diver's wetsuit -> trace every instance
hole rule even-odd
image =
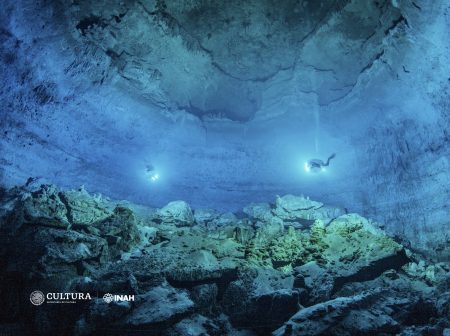
[[[317,170],[322,168],[323,167],[329,166],[330,160],[334,158],[337,155],[334,153],[327,159],[326,163],[319,159],[312,159],[307,162],[307,164],[311,170]]]

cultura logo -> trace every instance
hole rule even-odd
[[[70,292],[62,293],[58,293],[50,292],[45,294],[41,291],[37,290],[30,293],[30,300],[32,304],[38,306],[44,303],[44,301],[47,303],[76,303],[79,301],[92,300],[90,293]]]
[[[37,291],[33,291],[30,295],[30,300],[33,305],[38,306],[42,304],[45,300],[45,297],[42,291],[36,290]]]

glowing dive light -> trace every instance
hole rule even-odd
[[[160,179],[160,175],[159,174],[152,165],[148,165],[146,168],[145,174],[146,176],[150,181],[151,182],[155,182],[159,180]]]
[[[316,160],[312,159],[314,160],[310,160],[304,163],[304,169],[306,173],[314,173],[325,172],[326,170],[326,168]]]
[[[304,168],[305,172],[309,173],[311,169],[311,168],[308,162],[305,162],[304,164]]]

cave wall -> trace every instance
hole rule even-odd
[[[450,223],[449,217],[450,183],[449,177],[450,165],[450,145],[449,141],[450,117],[450,68],[448,60],[449,41],[448,34],[450,6],[442,2],[429,6],[420,6],[414,3],[420,10],[403,12],[410,28],[405,31],[406,39],[391,39],[385,41],[385,58],[382,59],[386,77],[372,76],[366,99],[353,99],[347,102],[345,110],[362,111],[366,116],[366,122],[360,117],[348,118],[342,126],[353,124],[358,125],[363,132],[351,136],[351,141],[357,153],[360,182],[363,187],[359,197],[361,212],[384,223],[388,231],[400,237],[405,237],[417,248],[438,258],[449,259]],[[428,21],[425,17],[434,18]]]
[[[69,188],[84,184],[89,190],[117,198],[158,206],[175,199],[185,199],[195,207],[211,207],[235,211],[248,202],[271,201],[276,194],[305,194],[322,201],[356,211],[385,223],[388,230],[412,241],[420,249],[437,248],[435,256],[448,257],[448,236],[440,233],[449,231],[449,148],[448,143],[449,109],[449,7],[446,1],[427,2],[423,1],[287,1],[281,6],[274,1],[225,2],[213,1],[6,1],[0,17],[1,51],[1,138],[0,177],[3,185],[22,184],[31,176]],[[325,158],[332,152],[338,153],[331,169],[321,176],[306,175],[302,169],[304,161],[314,156]],[[144,174],[146,164],[153,164],[160,171],[161,181],[151,185]]]

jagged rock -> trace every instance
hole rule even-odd
[[[175,201],[169,203],[159,211],[159,215],[161,219],[164,223],[170,224],[174,224],[178,226],[191,226],[194,222],[194,216],[191,209],[187,203],[183,201]]]
[[[381,310],[373,309],[371,310],[351,310],[349,313],[340,324],[338,328],[335,328],[334,334],[346,335],[374,335],[386,333],[387,334],[396,334],[400,329],[399,323],[387,314]],[[337,332],[338,329],[341,332]]]
[[[278,268],[284,266],[295,264],[299,260],[304,259],[305,252],[304,243],[302,242],[302,238],[299,233],[295,231],[292,227],[289,227],[287,234],[276,238],[272,240],[269,246],[269,254],[272,261],[273,267]]]
[[[212,321],[206,317],[201,315],[195,315],[177,323],[173,328],[166,333],[166,336],[192,336],[215,335],[219,335],[224,331]]]
[[[58,227],[63,228],[67,228],[71,225],[67,216],[68,214],[67,207],[60,195],[60,193],[56,187],[52,185],[43,185],[41,188],[25,196],[22,202],[23,216],[25,223],[37,225]]]
[[[336,293],[335,296],[345,296],[354,295],[375,288],[379,288],[383,289],[383,294],[374,306],[370,308],[370,313],[380,316],[387,315],[397,323],[397,331],[401,331],[401,326],[417,325],[415,326],[430,326],[432,330],[439,325],[440,332],[435,333],[440,335],[443,328],[447,326],[450,320],[445,315],[440,304],[446,302],[445,293],[439,294],[438,290],[434,287],[429,286],[424,280],[417,279],[413,279],[403,272],[397,272],[393,270],[385,271],[380,277],[370,281],[349,283]],[[382,318],[372,321],[372,325],[375,325],[383,320]],[[342,330],[350,329],[350,325],[342,326]],[[417,330],[418,335],[422,334],[420,330]],[[410,330],[404,335],[410,335]],[[391,326],[395,327],[393,323]]]
[[[315,261],[320,264],[325,264],[326,262],[323,256],[325,249],[329,247],[325,240],[323,238],[326,233],[326,227],[324,221],[318,218],[311,227],[309,233],[309,238],[304,240],[305,246],[307,253],[305,261]]]
[[[93,231],[107,240],[111,257],[115,258],[125,251],[129,251],[133,247],[137,245],[140,241],[140,235],[134,215],[131,209],[119,206],[114,209],[113,214],[104,220],[88,228],[88,230],[95,230]]]
[[[190,228],[188,232],[177,234],[173,230],[172,234],[167,233],[167,235],[161,243],[147,247],[144,251],[146,255],[152,256],[155,265],[160,271],[165,273],[170,281],[174,282],[189,283],[193,287],[193,282],[208,279],[213,279],[218,280],[225,276],[231,276],[235,273],[235,269],[242,264],[242,260],[244,256],[243,246],[230,238],[215,238],[202,231],[194,232]]]
[[[195,221],[197,224],[206,226],[213,221],[217,219],[220,215],[218,212],[212,209],[196,209],[194,212],[194,217]]]
[[[20,188],[16,187],[8,190],[0,187],[0,232],[4,230],[5,234],[14,232],[17,229],[23,224],[23,211],[17,211],[18,205],[21,201],[22,194]]]
[[[342,297],[332,300],[320,303],[306,308],[302,308],[285,323],[285,325],[273,332],[274,336],[302,335],[306,336],[321,335],[326,335],[329,330],[337,325],[342,320],[347,317],[352,309],[360,309],[370,304],[373,299],[379,294],[375,292],[370,292],[348,297]]]
[[[282,324],[290,316],[298,310],[301,291],[293,289],[293,276],[286,277],[283,273],[274,270],[254,269],[249,269],[241,272],[238,279],[232,282],[225,291],[222,304],[224,308],[225,313],[229,315],[233,326],[240,328],[255,328],[260,332],[270,330]]]
[[[77,265],[82,269],[82,261],[86,261],[97,260],[97,264],[108,261],[108,247],[105,239],[90,234],[82,233],[70,230],[62,230],[50,228],[29,230],[12,242],[10,253],[11,258],[8,267],[8,271],[19,271],[26,274],[32,274],[36,272],[45,277],[58,277],[62,278],[77,275]]]
[[[371,280],[379,276],[385,271],[391,269],[398,269],[409,262],[403,247],[385,234],[362,217],[353,214],[339,217],[326,227],[321,225],[321,221],[316,221],[312,228],[309,241],[304,241],[305,248],[309,256],[305,256],[304,260],[312,260],[305,264],[295,268],[295,273],[298,279],[304,282],[309,292],[311,302],[317,302],[329,299],[332,294],[346,283],[350,282]]]
[[[286,195],[282,197],[277,197],[276,202],[276,206],[273,210],[274,215],[286,221],[308,220],[312,220],[317,219],[315,215],[315,211],[323,206],[323,203],[313,201],[308,198],[301,197],[290,195]]]
[[[440,316],[442,316],[447,319],[449,323],[448,327],[450,328],[450,291],[444,292],[446,293],[441,294],[439,298],[436,303],[436,306]]]
[[[99,258],[104,257],[103,261],[106,261],[107,253],[108,251],[105,240],[99,237],[93,235],[80,233],[75,231],[67,230],[67,231],[52,229],[39,231],[35,237],[37,241],[45,242],[46,254],[41,257],[40,261],[47,269],[49,272],[48,266],[56,264],[71,264],[78,261]],[[33,243],[37,246],[37,242]]]
[[[78,190],[74,190],[60,193],[60,196],[66,206],[68,211],[67,215],[72,225],[90,225],[94,223],[105,219],[112,214],[112,210],[107,202],[100,196],[92,196],[82,187]]]
[[[284,229],[284,223],[282,219],[276,216],[272,213],[272,209],[270,204],[266,203],[254,203],[244,208],[243,211],[253,221],[252,225],[257,228],[260,234],[266,235],[270,237],[274,237],[282,233]]]
[[[204,250],[200,250],[198,251],[194,251],[187,254],[185,260],[181,260],[176,266],[174,270],[170,274],[171,278],[175,280],[182,281],[197,281],[212,276],[217,275],[220,269],[219,263],[217,259],[211,252]]]
[[[88,282],[83,279],[74,285],[75,289],[83,292],[104,293],[114,293],[141,294],[155,287],[161,286],[166,283],[165,275],[161,273],[161,266],[157,267],[147,255],[138,259],[123,261],[112,263],[102,269],[99,270],[89,278]]]
[[[165,270],[168,281],[174,286],[187,288],[205,281],[212,282],[217,282],[218,284],[222,284],[235,278],[236,271],[238,264],[232,259],[227,258],[219,262],[215,256],[211,252],[202,250],[189,253],[182,259],[177,261],[177,263],[170,266]]]
[[[200,309],[209,311],[213,310],[217,303],[218,287],[216,283],[210,284],[203,284],[193,287],[190,292],[191,293],[190,297],[195,303],[196,307]]]
[[[287,196],[279,200],[275,209],[263,204],[251,205],[245,211],[250,216],[238,219],[232,213],[195,212],[195,219],[186,203],[178,202],[158,211],[129,204],[110,208],[111,202],[91,196],[83,191],[62,192],[51,186],[44,186],[32,193],[20,188],[0,195],[0,226],[4,239],[0,253],[5,264],[0,273],[0,289],[11,303],[5,305],[17,317],[24,313],[17,299],[24,290],[22,284],[44,290],[102,293],[91,304],[72,310],[65,323],[53,324],[50,318],[57,310],[46,306],[39,307],[40,316],[52,332],[58,328],[67,333],[87,335],[105,332],[116,335],[132,334],[142,330],[151,335],[266,335],[278,328],[274,335],[329,335],[396,334],[403,335],[441,333],[449,327],[449,263],[431,264],[408,252],[374,224],[353,213],[332,218],[337,213],[302,197]],[[134,294],[137,300],[133,303],[105,303],[100,296],[107,292],[116,294]],[[283,208],[282,218],[275,213]],[[314,204],[312,208],[303,208],[306,204]],[[374,288],[383,289],[375,293]]]
[[[309,236],[305,231],[295,230],[293,226],[288,226],[287,230],[283,228],[282,223],[274,224],[269,223],[258,228],[255,235],[247,244],[246,254],[247,258],[257,265],[269,265],[276,268],[284,268],[286,272],[293,267],[304,264],[310,260],[316,260],[323,263],[321,254],[327,245],[322,240],[325,230],[320,220],[316,220],[314,225],[312,225]]]
[[[191,317],[185,319],[181,321],[168,331],[164,336],[203,336],[207,335],[212,336],[221,336],[225,335],[230,336],[255,336],[255,334],[249,330],[237,330],[232,327],[226,316],[222,314],[214,319],[208,318],[202,315],[195,314]]]
[[[148,226],[138,226],[138,229],[140,237],[140,241],[144,246],[153,243],[157,236],[159,230],[157,228]]]
[[[334,286],[334,278],[327,269],[320,265],[316,261],[312,261],[300,266],[295,268],[294,271],[296,275],[296,283],[298,283],[300,287],[308,289],[309,299],[310,303],[315,303],[329,299],[332,293]]]
[[[255,236],[249,241],[247,243],[245,247],[245,258],[248,263],[256,266],[269,267],[273,267],[271,258],[270,257],[268,247],[270,240],[265,235],[261,235],[257,230]]]
[[[446,336],[450,335],[450,329],[446,329],[442,330],[442,328],[435,326],[413,326],[405,328],[401,333],[397,335],[402,336],[431,336],[429,335],[436,336]]]
[[[334,285],[338,287],[345,282],[367,280],[372,279],[378,276],[386,270],[391,268],[398,269],[405,264],[410,262],[403,247],[379,229],[374,226],[364,218],[355,214],[340,216],[329,224],[322,239],[324,243],[327,247],[323,250],[322,258],[326,261],[327,267],[332,268],[336,278]]]
[[[425,280],[425,281],[439,287],[443,287],[442,290],[445,290],[450,287],[450,266],[446,263],[439,263],[427,265],[423,259],[417,263],[413,262],[407,264],[402,267],[403,270],[413,277]]]
[[[285,229],[285,224],[282,219],[279,218],[274,216],[275,217],[270,218],[268,221],[264,222],[257,221],[254,225],[258,230],[259,234],[261,234],[267,236],[268,238],[272,238],[277,236],[283,233]],[[293,228],[293,225],[288,226]]]
[[[159,325],[172,323],[179,319],[180,319],[192,311],[194,304],[189,297],[186,291],[177,290],[168,286],[161,286],[152,289],[146,293],[136,297],[136,307],[125,318],[124,323],[133,327],[154,327]]]
[[[339,208],[325,205],[317,209],[315,209],[311,217],[315,219],[323,220],[324,221],[328,223],[334,219],[338,217],[346,214],[346,210]]]
[[[270,222],[270,221],[274,216],[272,213],[272,208],[270,204],[268,203],[253,203],[249,205],[245,207],[244,206],[243,212],[249,216],[250,218],[264,222]]]
[[[215,220],[213,222],[217,227],[221,227],[235,225],[237,224],[237,218],[233,213],[229,212],[228,212],[221,215]]]
[[[345,214],[345,211],[342,209],[325,205],[323,203],[311,200],[302,196],[301,197],[290,195],[286,195],[282,197],[277,197],[276,202],[276,206],[272,211],[273,214],[284,221],[288,225],[293,225],[300,228],[309,227],[316,220],[322,220],[327,223],[340,216]],[[269,216],[265,215],[266,219]]]
[[[120,302],[113,301],[108,303],[103,300],[103,298],[97,298],[90,303],[88,311],[85,318],[89,324],[98,325],[108,325],[114,324],[128,313],[129,313],[132,308],[131,303],[127,301],[118,301]]]
[[[243,244],[247,244],[254,236],[255,232],[253,228],[246,226],[238,226],[234,229],[233,236],[233,237],[238,243]]]

